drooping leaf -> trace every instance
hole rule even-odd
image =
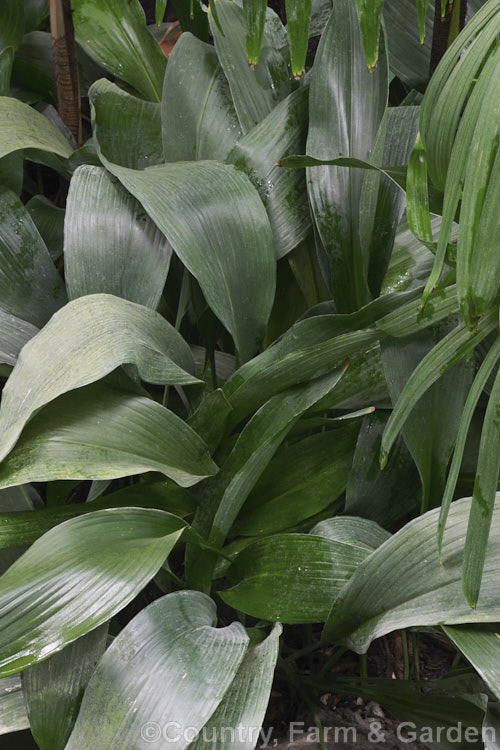
[[[212,159],[223,161],[241,135],[241,129],[231,97],[228,83],[217,57],[214,47],[201,41],[190,33],[183,33],[175,46],[169,61],[165,76],[161,109],[164,157],[166,162]]]
[[[301,170],[293,170],[281,169],[277,164],[288,152],[297,153],[304,148],[307,131],[307,106],[308,88],[304,85],[281,102],[257,125],[239,140],[227,156],[227,160],[234,164],[248,175],[256,187],[267,210],[273,232],[276,254],[279,259],[295,247],[309,234],[311,227],[311,218],[307,199],[305,173]]]
[[[372,552],[364,546],[349,542],[334,541],[324,537],[310,534],[280,534],[256,540],[239,554],[228,570],[227,577],[232,586],[220,594],[224,601],[231,606],[255,617],[289,624],[325,621],[332,602],[363,559]]]
[[[4,313],[21,319],[28,324],[39,327],[45,324],[52,314],[66,302],[66,295],[63,283],[53,264],[46,247],[27,211],[18,197],[10,190],[0,187],[0,308]]]
[[[154,309],[158,306],[168,272],[172,250],[165,237],[145,213],[142,207],[109,172],[99,167],[83,166],[74,171],[67,200],[65,227],[65,278],[70,299],[97,293],[111,294]]]
[[[498,668],[500,657],[500,637],[498,633],[498,625],[485,624],[476,625],[443,626],[444,631],[457,647],[471,663],[497,697],[500,697],[500,685]]]
[[[356,5],[367,66],[371,72],[377,64],[379,53],[379,48],[380,26],[384,0],[356,0]]]
[[[375,141],[376,133],[384,112],[387,98],[387,62],[383,55],[374,73],[368,72],[363,51],[358,19],[354,5],[348,0],[334,3],[332,13],[321,39],[312,73],[309,103],[309,131],[306,152],[319,160],[340,157],[350,157],[366,161]],[[315,221],[329,260],[332,287],[337,308],[342,312],[350,312],[361,307],[369,301],[367,282],[368,259],[362,257],[359,234],[359,206],[363,176],[361,171],[328,166],[308,170],[308,190]]]
[[[233,336],[242,361],[246,360],[254,353],[262,338],[272,305],[275,287],[275,257],[270,224],[262,202],[248,178],[233,166],[211,161],[191,163],[187,162],[160,165],[142,170],[129,170],[106,161],[106,166],[136,198],[167,238],[183,263],[198,281],[208,303],[217,316]]]
[[[390,538],[391,534],[380,526],[374,521],[353,516],[337,516],[319,522],[309,531],[313,535],[320,536],[331,540],[351,544],[356,547],[365,547],[368,552],[373,551]]]
[[[279,639],[282,629],[281,624],[275,624],[267,638],[259,641],[256,637],[256,631],[251,631],[251,636],[255,637],[255,642],[251,642],[234,678],[223,699],[204,727],[200,738],[189,745],[189,750],[208,750],[214,746],[213,737],[217,740],[217,750],[253,750],[258,738],[266,710],[273,681],[275,664],[278,656]]]
[[[149,33],[146,27],[144,12],[138,0],[72,0],[73,18],[76,38],[78,42],[91,58],[108,71],[131,84],[147,99],[159,102],[161,98],[162,85],[166,64],[166,59],[160,47]]]
[[[0,619],[0,675],[8,675],[23,670],[61,650],[68,644],[105,622],[134,598],[160,567],[182,533],[184,522],[160,510],[128,508],[105,510],[66,521],[47,533],[33,544],[0,578],[0,600],[2,604]]]
[[[237,674],[248,646],[248,637],[242,625],[236,622],[224,628],[216,629],[216,611],[214,602],[200,592],[180,591],[161,598],[141,611],[123,630],[108,649],[97,666],[84,695],[80,712],[75,727],[67,745],[67,750],[78,750],[93,744],[115,750],[127,746],[145,750],[152,742],[165,738],[169,745],[177,750],[187,747],[218,707]]]
[[[95,126],[99,133],[99,144],[106,158],[125,167],[139,169],[164,162],[161,132],[161,109],[160,104],[143,100],[121,89],[115,84],[106,79],[100,79],[93,84],[89,91],[89,98],[94,110]]]
[[[427,167],[425,152],[420,135],[418,133],[414,148],[410,157],[408,170],[406,191],[407,197],[407,218],[408,224],[415,237],[424,242],[432,243],[433,239],[430,212],[429,207]]]
[[[428,81],[433,30],[434,0],[429,0],[429,11],[426,16],[425,33],[425,38],[422,45],[419,37],[422,29],[419,24],[417,5],[421,0],[391,0],[385,0],[383,14],[391,71],[401,79],[408,88],[424,92]]]
[[[284,448],[269,464],[249,496],[233,527],[237,534],[254,536],[273,533],[287,529],[323,510],[344,491],[351,465],[359,426],[354,423],[337,430],[315,434]]]
[[[361,563],[332,605],[323,636],[325,641],[342,642],[359,653],[364,653],[373,639],[397,629],[413,626],[448,624],[497,622],[500,618],[500,597],[496,582],[500,565],[500,494],[497,494],[492,529],[488,544],[484,580],[477,608],[472,610],[462,594],[461,577],[464,536],[471,504],[470,497],[452,503],[440,563],[436,542],[439,509],[434,509],[407,524]]]
[[[48,481],[66,479],[110,479],[158,470],[182,486],[191,486],[217,470],[209,455],[205,444],[193,430],[175,414],[153,400],[132,394],[121,393],[103,384],[93,384],[63,395],[32,418],[13,449],[0,465],[0,487],[12,486],[27,481]]]
[[[44,662],[35,665],[22,673],[22,684],[28,712],[30,728],[40,750],[64,750],[74,725],[79,710],[83,692],[97,663],[105,649],[108,629],[106,625],[102,625],[73,642]]]
[[[31,107],[12,97],[0,97],[0,158],[20,149],[29,148],[45,151],[67,158],[72,154],[73,150],[66,138],[41,114]]]
[[[2,436],[1,459],[6,456],[17,440],[25,424],[36,411],[63,393],[99,380],[123,363],[135,363],[142,378],[149,382],[186,384],[198,382],[194,375],[194,363],[188,346],[177,331],[156,312],[117,297],[96,294],[80,298],[69,303],[54,315],[48,324],[26,344],[3,391],[0,413],[0,432]]]
[[[210,26],[219,60],[229,84],[234,104],[243,133],[246,133],[267,116],[277,103],[291,92],[287,63],[278,50],[270,29],[265,29],[258,67],[253,68],[248,65],[246,52],[244,10],[231,0],[219,0],[210,4],[209,17]],[[214,17],[214,8],[217,12],[217,22]],[[273,12],[268,10],[268,15]]]

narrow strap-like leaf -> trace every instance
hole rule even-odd
[[[309,28],[312,5],[312,0],[286,0],[286,11],[291,60],[292,72],[294,78],[298,79],[304,74],[309,37]]]
[[[249,64],[254,67],[258,64],[264,31],[264,27],[266,16],[267,4],[267,0],[243,0],[243,6],[245,21],[245,30],[247,55]]]

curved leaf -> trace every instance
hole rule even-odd
[[[141,611],[120,633],[102,657],[86,689],[77,722],[65,750],[80,750],[93,745],[114,750],[129,747],[145,750],[151,746],[151,740],[167,742],[175,750],[186,748],[217,708],[238,672],[248,646],[248,637],[242,625],[236,622],[224,628],[217,629],[215,604],[205,595],[192,591],[180,591],[161,598]]]
[[[89,91],[89,99],[94,109],[95,125],[99,131],[99,143],[106,157],[112,161],[125,167],[139,169],[164,162],[161,133],[161,108],[159,104],[145,101],[128,93],[106,79],[100,79],[93,84]]]
[[[0,675],[8,675],[25,669],[59,651],[65,646],[105,622],[133,599],[160,568],[182,532],[185,522],[160,510],[127,508],[100,511],[64,522],[41,537],[0,578]]]
[[[477,609],[472,609],[464,599],[461,584],[461,576],[463,541],[471,504],[470,497],[452,503],[440,563],[439,559],[436,538],[439,509],[434,509],[407,524],[361,563],[333,604],[323,635],[325,641],[343,642],[358,653],[364,653],[373,639],[397,629],[413,626],[444,624],[495,622],[500,619],[500,597],[497,581],[500,568],[500,494],[497,494],[491,535],[488,543],[484,578]]]
[[[172,250],[164,236],[152,221],[146,216],[143,208],[121,185],[118,181],[102,168],[85,165],[77,169],[72,178],[67,199],[64,246],[65,264],[65,279],[70,299],[97,293],[108,293],[154,309],[158,306],[168,272]]]
[[[0,433],[2,437],[0,460],[6,456],[17,440],[25,424],[37,410],[63,393],[99,380],[123,363],[134,363],[145,381],[163,384],[167,383],[186,384],[198,382],[190,372],[194,372],[194,362],[188,346],[177,331],[156,312],[113,296],[96,294],[74,300],[61,309],[39,333],[26,344],[3,391],[0,413]]]
[[[129,83],[148,99],[159,102],[161,98],[162,83],[166,65],[166,59],[160,47],[149,33],[146,27],[144,12],[138,0],[72,0],[73,20],[76,38],[78,42],[91,58],[104,68]]]
[[[153,400],[130,394],[123,394],[103,384],[93,384],[65,394],[47,406],[30,421],[13,449],[0,465],[0,487],[12,486],[27,481],[48,481],[66,479],[110,479],[153,471],[160,471],[182,486],[191,486],[217,470],[209,455],[205,443],[182,419]]]
[[[165,75],[161,110],[164,157],[167,162],[213,159],[223,161],[241,135],[241,130],[231,97],[229,86],[218,60],[214,47],[201,41],[190,33],[183,33],[175,45]]]
[[[61,132],[50,123],[48,119],[34,109],[12,97],[0,97],[0,158],[12,152],[22,149],[31,148],[49,152],[65,158],[70,157],[74,150]]]
[[[11,366],[14,366],[21,350],[26,343],[38,332],[38,328],[27,322],[6,313],[0,309],[0,363],[4,363]]]
[[[243,362],[254,353],[263,337],[273,302],[275,287],[275,258],[271,230],[266,212],[257,192],[247,177],[234,167],[214,161],[171,163],[140,170],[129,170],[105,161],[106,166],[139,201],[153,220],[165,235],[182,262],[198,281],[209,305],[232,335]]]

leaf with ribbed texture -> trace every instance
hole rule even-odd
[[[36,195],[26,203],[26,208],[31,218],[42,238],[53,261],[57,260],[63,251],[64,237],[64,224],[65,210],[58,207],[43,195]]]
[[[241,130],[232,99],[229,87],[213,46],[201,41],[190,33],[183,33],[176,44],[170,58],[165,76],[161,109],[164,157],[167,162],[213,159],[223,161],[241,135]]]
[[[419,363],[409,378],[400,395],[390,418],[383,436],[381,454],[381,465],[384,466],[387,460],[389,451],[397,435],[402,428],[414,407],[426,391],[451,367],[465,356],[469,356],[477,345],[498,326],[496,310],[482,318],[479,333],[472,336],[465,324],[461,323],[434,346]]]
[[[162,85],[166,64],[166,59],[160,47],[146,28],[144,12],[138,0],[72,0],[73,18],[76,38],[78,42],[91,58],[108,71],[131,84],[147,99],[159,102],[161,98]]]
[[[471,504],[470,497],[452,503],[440,563],[436,541],[439,510],[434,509],[407,524],[360,564],[333,604],[323,635],[324,641],[344,643],[359,653],[364,653],[372,640],[394,630],[414,626],[445,624],[496,622],[500,619],[500,596],[497,583],[500,566],[500,494],[497,494],[491,535],[488,542],[484,580],[477,608],[472,610],[462,594],[461,577],[464,536]]]
[[[394,291],[400,291],[422,285],[427,279],[432,268],[434,257],[427,247],[414,237],[406,222],[402,221],[397,228],[394,244],[388,268],[382,284],[381,293],[383,294]],[[431,228],[433,233],[438,231],[441,224],[441,217],[433,216],[431,220]]]
[[[17,674],[12,676],[4,677],[0,679],[0,735],[18,731],[29,728],[30,725],[26,709],[26,705],[20,677]]]
[[[162,511],[150,509],[125,508],[100,511],[64,522],[41,537],[0,578],[0,675],[7,675],[23,670],[59,651],[68,644],[105,622],[130,602],[157,572],[179,538],[185,525],[183,521]]]
[[[106,166],[136,198],[167,238],[183,263],[198,281],[208,304],[233,337],[242,361],[247,360],[256,350],[263,337],[274,299],[276,271],[272,232],[265,209],[256,190],[248,178],[233,166],[214,161],[170,163],[140,170],[129,170],[106,161]]]
[[[10,366],[14,366],[21,350],[26,343],[40,330],[30,323],[7,313],[0,309],[0,362]]]
[[[0,506],[0,549],[6,549],[21,545],[29,545],[56,525],[71,518],[103,509],[119,507],[149,507],[167,511],[182,517],[193,514],[196,506],[195,498],[189,491],[173,483],[161,482],[148,483],[141,482],[100,498],[85,502],[27,511],[20,507],[9,509]],[[22,489],[17,487],[10,490]]]
[[[106,158],[122,166],[137,169],[164,162],[161,132],[161,104],[140,99],[121,89],[115,84],[106,79],[100,79],[93,84],[89,91],[89,98],[93,106],[96,125],[99,130],[99,144]]]
[[[433,239],[429,203],[427,176],[427,165],[425,152],[420,135],[418,133],[415,145],[410,157],[408,169],[406,190],[407,200],[407,218],[408,224],[415,237],[425,242],[432,243]]]
[[[245,24],[245,28],[246,46],[248,63],[253,67],[257,66],[259,59],[263,37],[267,6],[267,0],[243,0],[243,5]]]
[[[119,181],[103,168],[85,165],[76,170],[71,181],[67,201],[65,228],[65,279],[70,299],[97,293],[108,293],[151,308],[156,309],[163,291],[169,267],[172,250],[165,237],[145,213],[143,208],[122,186]]]
[[[387,176],[371,169],[365,173],[360,200],[360,240],[364,255],[368,255],[368,285],[374,298],[379,296],[382,284],[391,256],[396,231],[405,207],[405,192]],[[377,164],[386,164],[407,165],[418,127],[419,108],[414,106],[387,108],[381,122],[370,158]]]
[[[48,481],[66,479],[110,479],[158,470],[182,486],[191,486],[217,470],[202,439],[178,416],[153,400],[132,394],[121,393],[104,384],[93,384],[63,395],[32,418],[13,449],[0,465],[0,487],[12,486],[28,481]]]
[[[367,67],[372,71],[375,67],[378,60],[380,29],[381,16],[384,4],[384,0],[356,0],[356,4]]]
[[[47,118],[29,106],[12,97],[0,97],[0,158],[20,149],[29,148],[45,151],[67,158],[73,153],[72,147],[60,131],[49,122]]]
[[[500,640],[498,624],[494,625],[472,625],[444,626],[443,629],[446,634],[474,667],[496,696],[500,699]]]
[[[365,547],[370,552],[376,549],[382,544],[390,538],[391,534],[373,521],[368,519],[351,516],[339,516],[321,521],[312,528],[310,532],[313,535],[320,536],[335,541],[351,544],[356,547]]]
[[[31,219],[27,210],[16,195],[8,189],[0,188],[0,309],[6,314],[15,316],[35,326],[40,327],[45,324],[52,314],[66,302],[66,295],[63,282],[56,270],[44,243]]]
[[[456,284],[445,288],[436,290],[432,299],[432,303],[428,303],[422,312],[413,297],[406,303],[377,320],[376,326],[386,334],[399,338],[407,337],[432,325],[440,323],[458,314],[458,302],[456,294]]]
[[[308,88],[303,86],[278,104],[270,114],[238,141],[226,159],[234,164],[248,175],[256,187],[267,210],[273,232],[276,254],[279,259],[299,244],[309,234],[311,227],[311,217],[307,199],[305,171],[281,169],[277,164],[286,154],[299,152],[304,148],[307,132],[307,106]]]
[[[224,601],[231,606],[255,617],[289,624],[322,622],[326,619],[332,602],[358,566],[371,551],[365,546],[350,542],[334,541],[324,537],[310,534],[281,534],[257,540],[243,550],[229,568],[227,576],[233,587],[220,593]]]
[[[74,300],[58,311],[41,331],[26,344],[10,377],[4,388],[0,413],[0,433],[2,437],[1,459],[6,456],[17,440],[25,424],[38,409],[62,394],[100,379],[124,363],[136,365],[142,378],[148,382],[163,384],[188,384],[198,382],[194,375],[194,363],[189,347],[177,331],[157,313],[147,308],[110,295],[96,294]]]
[[[461,416],[473,375],[473,368],[467,364],[464,358],[452,367],[427,389],[414,406],[405,422],[402,433],[407,446],[418,468],[422,485],[421,513],[440,505],[446,482],[447,467],[457,439]],[[387,338],[381,343],[384,372],[393,404],[397,403],[410,377],[424,358],[450,329],[450,325],[441,325],[438,329],[429,328],[405,338]]]
[[[275,624],[267,638],[262,640],[262,631],[250,631],[250,644],[237,672],[223,699],[204,727],[201,737],[189,745],[189,750],[201,750],[213,748],[215,738],[217,742],[217,750],[253,750],[256,745],[267,707],[271,690],[279,647],[279,640],[282,630],[281,624]]]
[[[217,0],[217,5],[210,3],[209,16],[210,26],[219,60],[229,84],[234,104],[243,133],[246,133],[267,116],[277,103],[290,93],[291,88],[287,64],[277,48],[276,41],[271,34],[269,29],[264,29],[264,36],[258,65],[255,69],[248,65],[246,52],[244,11],[232,0]],[[214,17],[214,6],[217,13],[217,22]],[[268,10],[268,18],[272,11]]]
[[[312,435],[283,449],[269,464],[249,496],[234,525],[234,533],[253,536],[272,533],[290,528],[323,510],[344,491],[351,466],[359,426],[353,423],[339,429]]]
[[[83,692],[97,663],[105,649],[108,629],[106,625],[102,625],[73,642],[44,662],[35,665],[22,673],[22,682],[29,718],[30,728],[40,750],[64,750],[78,714]]]
[[[23,17],[23,5],[17,0],[5,0],[0,9],[0,94],[8,94],[13,59],[15,50],[19,45],[22,39],[24,30]]]
[[[383,13],[391,71],[396,75],[409,87],[424,91],[428,82],[433,30],[434,0],[429,1],[429,11],[426,16],[425,37],[422,45],[419,38],[419,24],[416,4],[415,0],[385,0]]]
[[[388,87],[386,58],[383,52],[377,68],[372,74],[367,70],[355,6],[350,0],[340,0],[334,3],[332,13],[321,39],[311,77],[309,104],[309,130],[306,150],[313,158],[350,157],[366,161],[374,144],[378,127],[385,111]],[[308,190],[315,221],[329,260],[330,272],[335,302],[340,312],[351,312],[369,301],[367,282],[368,259],[362,256],[359,234],[359,211],[363,172],[331,166],[323,166],[308,170]]]
[[[472,504],[464,550],[463,581],[464,594],[471,606],[476,606],[480,591],[488,537],[490,533],[493,511],[500,473],[500,368],[496,374],[485,415],[482,429],[478,461],[474,484]]]
[[[224,628],[216,629],[217,616],[214,602],[200,592],[180,591],[161,598],[141,611],[120,633],[99,662],[85,692],[77,722],[65,750],[81,750],[93,745],[111,750],[133,747],[137,750],[145,750],[163,737],[174,750],[181,750],[188,746],[217,708],[237,674],[248,647],[249,639],[242,625],[236,622]]]
[[[312,0],[286,0],[286,12],[290,51],[292,73],[294,78],[298,79],[303,75],[305,67],[309,37],[309,27],[312,8]]]

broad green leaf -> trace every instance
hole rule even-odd
[[[7,315],[12,315],[35,326],[40,327],[45,324],[52,314],[66,302],[66,295],[63,282],[56,270],[45,245],[27,211],[17,196],[9,190],[0,187],[0,309]]]
[[[73,150],[67,139],[41,114],[32,108],[12,97],[0,97],[0,158],[20,149],[29,148],[45,151],[66,158],[72,154]]]
[[[374,521],[353,516],[337,516],[320,522],[313,527],[310,532],[313,535],[320,536],[331,540],[353,545],[355,547],[365,547],[368,552],[373,551],[390,538],[391,534],[385,530]]]
[[[477,468],[474,484],[472,504],[464,550],[463,583],[464,593],[470,606],[476,606],[482,581],[488,536],[489,537],[493,511],[500,473],[500,368],[496,374],[485,415],[482,429]]]
[[[408,88],[424,91],[428,82],[431,48],[433,32],[434,0],[429,1],[429,11],[426,17],[425,38],[422,45],[419,36],[419,26],[417,9],[415,0],[385,0],[383,14],[391,71],[403,81]]]
[[[30,728],[40,750],[64,750],[78,715],[83,692],[97,663],[105,649],[108,629],[106,625],[102,625],[73,642],[44,662],[35,665],[22,673],[22,684],[28,712]]]
[[[405,442],[418,468],[422,487],[421,512],[440,505],[445,487],[448,464],[456,442],[460,424],[460,418],[473,377],[472,368],[463,358],[426,389],[409,414],[402,431]],[[432,359],[429,353],[450,329],[450,325],[437,328],[429,328],[405,338],[386,338],[381,344],[384,370],[390,394],[394,405],[398,402],[410,377],[427,354]]]
[[[332,607],[323,635],[324,641],[341,642],[359,653],[364,653],[373,639],[395,630],[413,626],[448,624],[497,622],[500,618],[500,597],[497,582],[500,565],[500,494],[497,495],[492,527],[487,549],[485,573],[477,609],[472,609],[464,599],[461,583],[461,572],[463,552],[463,541],[471,504],[470,497],[452,503],[440,563],[436,542],[439,509],[434,509],[407,524],[361,563],[336,599],[332,603]]]
[[[498,633],[498,625],[481,624],[477,625],[444,626],[443,630],[456,646],[471,663],[496,696],[500,698],[499,664],[500,660],[500,637]]]
[[[461,416],[459,429],[445,489],[441,504],[441,512],[438,527],[438,546],[441,547],[446,521],[455,490],[464,455],[466,441],[474,413],[480,397],[487,384],[490,375],[494,372],[500,358],[500,336],[497,335],[482,363],[469,391]],[[485,452],[489,454],[489,446]]]
[[[10,366],[14,366],[21,350],[26,343],[38,332],[38,329],[30,323],[7,313],[0,309],[0,363],[4,363]]]
[[[255,642],[251,642],[234,678],[223,699],[204,727],[200,738],[189,745],[189,750],[200,750],[213,748],[215,738],[218,750],[253,750],[256,745],[267,707],[273,681],[275,664],[278,656],[279,640],[282,630],[281,624],[275,624],[266,639]],[[253,636],[262,631],[255,631],[251,632]]]
[[[241,135],[241,130],[231,97],[229,86],[218,60],[214,47],[201,41],[190,33],[183,33],[175,46],[169,61],[165,76],[161,109],[163,145],[165,161],[170,162],[208,159],[225,160],[232,147]]]
[[[246,50],[244,12],[233,0],[218,0],[210,4],[209,15],[210,26],[219,60],[229,84],[234,104],[243,133],[246,133],[267,116],[277,103],[291,92],[287,63],[276,47],[275,40],[265,28],[258,67],[253,68],[248,65]],[[214,9],[216,9],[218,22],[214,19]]]
[[[280,534],[257,540],[243,550],[229,568],[227,576],[233,587],[220,593],[223,600],[229,605],[254,617],[291,624],[320,622],[326,619],[332,602],[355,570],[370,552],[364,545],[335,541],[319,536],[304,534]]]
[[[292,73],[294,78],[298,79],[304,74],[309,38],[309,27],[312,8],[312,0],[286,0],[286,12],[290,51]]]
[[[398,438],[391,452],[386,470],[381,471],[379,464],[380,444],[388,417],[387,412],[378,411],[365,417],[361,425],[351,470],[348,478],[346,490],[345,512],[351,516],[358,516],[376,521],[385,528],[392,529],[419,513],[421,501],[421,488],[418,472],[409,452],[406,447],[402,437]]]
[[[144,13],[138,0],[72,0],[73,20],[77,41],[90,57],[109,72],[126,81],[133,86],[147,99],[159,102],[161,98],[162,85],[166,64],[166,59],[160,47],[149,33],[146,27]]]
[[[481,323],[479,333],[475,335],[471,335],[464,323],[460,323],[457,327],[445,336],[420,362],[408,380],[398,400],[392,413],[383,436],[380,461],[382,468],[387,461],[389,451],[397,435],[405,423],[415,405],[427,390],[451,367],[465,356],[470,356],[476,345],[497,327],[496,314],[492,313],[483,317]]]
[[[306,152],[316,159],[328,159],[336,156],[368,160],[387,101],[387,63],[383,54],[376,70],[371,73],[367,70],[356,11],[351,0],[340,0],[335,2],[329,21],[321,39],[311,77],[309,104],[309,129]],[[335,302],[340,312],[349,312],[358,309],[369,301],[367,282],[368,259],[362,256],[359,234],[359,207],[363,176],[360,171],[329,166],[322,166],[308,171],[308,190],[315,221],[329,260],[331,280]]]
[[[283,449],[269,464],[248,497],[245,504],[234,525],[234,533],[253,536],[285,530],[323,510],[344,491],[351,466],[359,425],[352,423],[338,429],[312,435]]]
[[[26,710],[26,703],[20,678],[17,674],[12,676],[0,678],[0,735],[18,731],[29,728],[30,725]]]
[[[142,170],[129,170],[105,161],[105,165],[143,206],[149,215],[164,234],[183,263],[198,281],[208,304],[233,337],[242,361],[247,360],[256,350],[262,338],[271,309],[275,290],[275,261],[271,227],[264,207],[257,192],[247,177],[234,167],[214,161],[175,163],[155,166]]]
[[[360,240],[363,253],[368,256],[368,282],[373,298],[378,297],[390,261],[396,231],[405,207],[405,192],[388,176],[373,169],[365,173],[360,200]],[[418,126],[419,108],[414,106],[387,108],[381,122],[370,158],[376,163],[406,165],[409,158]]]
[[[379,54],[379,48],[380,26],[384,0],[356,0],[356,4],[367,67],[372,72],[377,63]]]
[[[13,191],[16,195],[20,196],[22,189],[24,174],[23,166],[24,158],[24,151],[15,151],[0,159],[0,184]]]
[[[311,218],[307,199],[305,173],[301,170],[293,170],[281,169],[277,164],[286,154],[299,152],[304,148],[307,131],[307,106],[308,88],[304,86],[288,96],[274,108],[270,114],[238,141],[226,159],[246,173],[256,187],[267,210],[273,232],[276,254],[279,259],[299,244],[309,234],[311,227]]]
[[[190,486],[215,472],[216,468],[202,439],[178,416],[153,400],[132,394],[121,393],[104,384],[94,384],[65,393],[32,418],[9,455],[0,463],[0,487],[8,487],[27,481],[48,481],[66,479],[110,479],[158,470],[182,486]]]
[[[193,374],[194,362],[188,346],[177,331],[157,313],[149,309],[110,295],[96,294],[74,300],[58,311],[41,331],[26,344],[3,391],[0,413],[0,432],[3,438],[0,458],[4,458],[16,442],[25,424],[36,411],[60,395],[98,380],[111,372],[121,364],[135,363],[141,377],[146,381],[156,383],[186,384],[198,382]]]
[[[30,216],[45,244],[52,260],[55,261],[59,258],[63,251],[64,241],[64,224],[65,210],[58,207],[43,195],[36,195],[26,203],[26,208]]]
[[[85,692],[77,722],[65,750],[79,750],[93,746],[118,750],[126,746],[144,750],[151,747],[151,741],[166,743],[176,750],[186,748],[218,707],[237,674],[248,646],[248,637],[242,625],[236,622],[224,628],[216,629],[217,616],[214,602],[200,592],[180,591],[161,598],[143,610],[122,630],[99,662]]]
[[[139,169],[164,162],[161,132],[161,104],[146,101],[128,93],[106,79],[100,79],[93,84],[89,91],[89,98],[93,108],[95,120],[94,129],[97,128],[99,133],[99,144],[106,158],[124,167]]]
[[[41,537],[0,578],[0,675],[7,675],[23,670],[61,650],[68,644],[107,621],[134,598],[159,569],[182,533],[184,522],[160,510],[127,508],[100,511],[64,522]]]
[[[164,510],[182,517],[193,514],[196,506],[195,498],[189,491],[172,483],[162,482],[147,483],[141,482],[100,498],[85,502],[27,511],[19,507],[7,510],[4,506],[0,508],[0,550],[15,546],[31,544],[47,531],[68,519],[98,510],[122,507],[143,507]],[[22,489],[17,486],[10,491]],[[2,489],[1,493],[8,492]]]
[[[255,68],[258,64],[263,37],[267,6],[267,0],[243,0],[243,5],[245,24],[245,30],[247,57],[249,65]]]
[[[109,293],[156,310],[163,291],[169,267],[172,250],[165,237],[145,213],[142,207],[121,185],[118,180],[101,167],[81,166],[75,172],[71,181],[67,201],[65,228],[65,279],[70,299],[97,293]]]

